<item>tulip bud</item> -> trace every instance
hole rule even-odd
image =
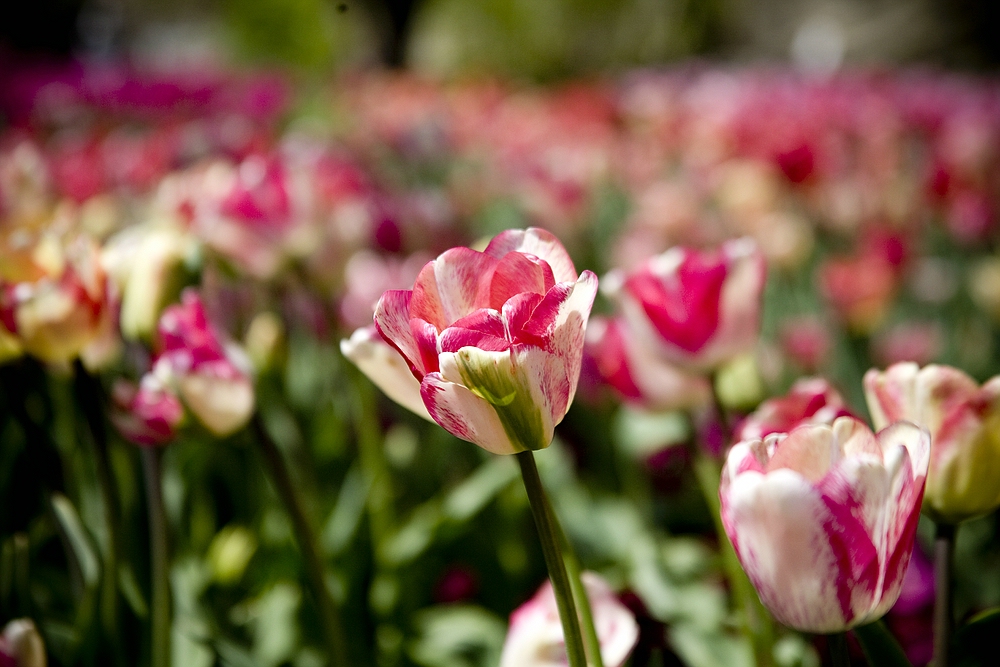
[[[574,396],[580,372],[585,329],[597,287],[597,279],[589,270],[578,276],[569,255],[555,237],[542,229],[509,230],[495,237],[482,253],[468,248],[453,248],[427,264],[421,271],[412,290],[387,290],[376,307],[375,325],[380,336],[401,354],[413,375],[420,383],[421,400],[432,418],[450,433],[500,455],[548,447],[552,439],[554,426],[564,417]]]
[[[46,667],[47,659],[44,645],[41,637],[32,619],[17,619],[7,623],[0,638],[0,658],[6,657],[12,660],[13,667]]]
[[[512,613],[509,628],[500,659],[500,667],[556,667],[566,664],[565,641],[552,586],[548,580],[538,591],[535,596]],[[621,603],[604,580],[595,573],[583,572],[582,579],[592,611],[595,628],[601,648],[600,653],[605,667],[621,667],[637,643],[639,635],[639,627],[632,612]]]
[[[867,401],[876,427],[903,418],[930,430],[932,444],[931,455],[924,505],[924,512],[937,521],[955,523],[991,512],[1000,505],[1000,410],[1000,375],[980,386],[964,372],[948,366],[930,365],[921,369],[914,363],[898,363],[881,372],[871,369],[865,376],[864,385]]]
[[[751,239],[739,239],[726,242],[717,252],[703,252],[677,247],[649,260],[638,269],[627,274],[619,271],[612,271],[605,280],[606,291],[618,302],[637,337],[651,345],[664,357],[685,367],[702,372],[714,370],[727,361],[752,350],[758,336],[762,293],[766,272],[763,256]]]
[[[742,565],[762,601],[779,622],[804,632],[835,633],[878,619],[888,611],[898,598],[914,543],[930,450],[930,434],[914,425],[903,421],[873,434],[862,422],[846,416],[828,425],[808,425],[760,439],[742,441],[731,449],[722,473],[720,492],[722,523]]]

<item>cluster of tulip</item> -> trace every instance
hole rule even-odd
[[[851,629],[876,664],[927,663],[926,646],[904,640],[905,657],[878,619],[921,594],[920,516],[937,525],[933,646],[937,667],[949,664],[953,625],[956,527],[1000,506],[1000,377],[977,384],[996,371],[993,322],[1000,317],[1000,261],[982,242],[996,237],[1000,189],[1000,90],[993,82],[926,74],[848,74],[817,82],[781,72],[682,71],[541,90],[479,82],[444,86],[395,74],[341,80],[317,122],[314,101],[293,114],[286,84],[271,78],[149,78],[124,69],[5,72],[7,126],[0,135],[0,381],[4,507],[21,506],[0,520],[0,619],[15,618],[0,639],[0,666],[38,667],[48,651],[57,664],[466,665],[610,667],[656,663],[790,665],[817,659],[803,634],[835,637]],[[674,457],[681,472],[676,489],[657,490],[657,462]],[[961,614],[999,603],[987,592],[960,598]],[[528,508],[541,541],[523,539]],[[368,379],[410,414],[372,395]],[[501,622],[544,578],[551,580]],[[511,485],[519,468],[527,498]]]

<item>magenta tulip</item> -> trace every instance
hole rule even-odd
[[[627,274],[614,270],[604,282],[610,296],[617,300],[637,337],[652,344],[662,355],[674,362],[699,371],[709,371],[752,349],[758,336],[762,292],[766,275],[763,255],[751,239],[739,239],[726,242],[716,251],[704,252],[678,246],[649,260],[636,270]]]

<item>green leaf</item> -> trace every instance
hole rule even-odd
[[[100,577],[100,562],[86,530],[74,506],[66,496],[54,492],[51,498],[51,507],[58,524],[58,528],[68,547],[68,554],[82,578],[83,584],[89,589],[96,587]]]
[[[978,614],[955,632],[952,639],[951,654],[951,664],[955,667],[985,667],[989,665],[995,665],[997,660],[997,638],[1000,633],[1000,606],[985,611]]]
[[[344,479],[336,503],[323,528],[320,540],[325,551],[332,555],[340,554],[349,546],[364,515],[372,480],[356,466],[350,469]]]
[[[493,667],[498,664],[507,624],[494,614],[480,607],[463,605],[434,607],[420,612],[414,617],[419,637],[410,645],[409,653],[413,662],[426,667]]]

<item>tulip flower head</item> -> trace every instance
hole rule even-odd
[[[836,419],[843,416],[853,416],[840,394],[827,380],[818,377],[799,379],[786,395],[766,400],[750,415],[738,427],[734,440],[739,441],[761,439],[772,433],[789,432],[799,425],[808,424],[830,424]]]
[[[675,247],[649,260],[636,270],[626,274],[619,271],[612,271],[605,280],[605,286],[610,296],[618,301],[637,337],[647,341],[667,359],[693,370],[710,371],[741,354],[751,351],[758,335],[762,293],[766,272],[763,256],[752,240],[745,238],[726,242],[716,252],[703,252],[681,247]]]
[[[195,290],[187,289],[182,294],[180,304],[175,304],[164,310],[158,325],[160,349],[149,372],[144,375],[138,388],[121,383],[116,387],[114,397],[117,409],[112,420],[124,437],[140,445],[160,445],[170,441],[183,420],[185,407],[214,435],[221,437],[231,434],[246,424],[252,414],[255,404],[254,391],[249,372],[250,364],[242,350],[231,344],[225,344],[207,318],[201,299]]]
[[[731,449],[722,473],[720,492],[722,524],[762,602],[779,622],[801,631],[833,634],[878,619],[888,611],[898,598],[914,543],[929,457],[930,437],[926,431],[908,422],[899,422],[874,434],[861,421],[843,416],[829,425],[803,425],[788,433],[776,433],[760,439],[742,441]]]
[[[452,248],[422,268],[412,290],[387,290],[377,304],[374,320],[379,335],[401,354],[413,376],[419,381],[421,399],[432,419],[452,434],[500,455],[545,448],[551,443],[554,426],[564,417],[574,396],[580,372],[585,329],[597,288],[597,277],[587,270],[578,275],[566,250],[552,234],[539,228],[505,231],[493,239],[482,253],[468,248]]]
[[[533,598],[514,611],[511,616],[509,629],[501,655],[500,667],[558,667],[566,665],[565,641],[551,582],[546,581]],[[601,648],[601,656],[605,667],[621,667],[637,643],[639,635],[639,627],[632,612],[621,602],[602,578],[591,572],[583,572],[582,578],[593,613],[595,628]]]
[[[932,446],[924,506],[924,512],[937,521],[955,523],[990,512],[1000,505],[1000,407],[1000,376],[993,378],[980,387],[971,377],[956,368],[940,365],[929,365],[922,368],[910,361],[891,366],[883,372],[872,369],[864,377],[864,386],[867,400],[875,426],[897,420],[906,419],[927,428],[931,435]]]

